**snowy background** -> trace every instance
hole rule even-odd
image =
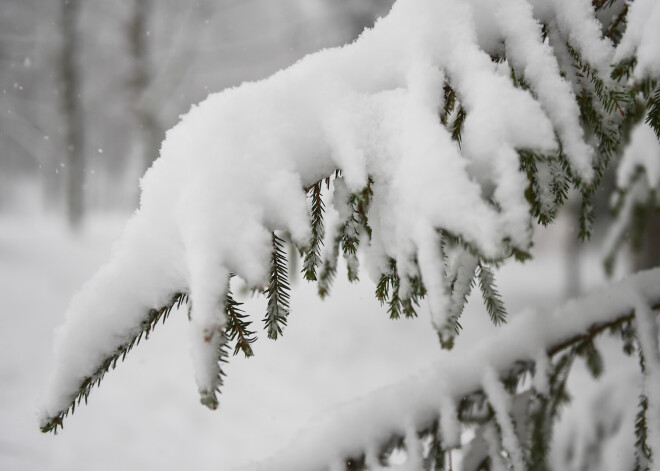
[[[57,10],[53,2],[7,0],[0,11],[0,149],[0,407],[0,470],[226,469],[266,458],[291,445],[294,435],[333,407],[404,378],[443,356],[424,309],[419,319],[391,321],[373,296],[374,288],[366,276],[359,285],[349,285],[342,266],[330,299],[321,302],[312,286],[299,279],[293,283],[290,324],[281,340],[272,343],[262,331],[252,359],[231,358],[219,410],[212,412],[200,406],[192,373],[186,312],[176,312],[93,391],[88,405],[77,409],[58,436],[40,434],[35,414],[51,361],[53,329],[60,324],[71,297],[107,258],[137,200],[137,179],[143,170],[126,126],[130,119],[124,86],[128,64],[123,37],[130,12],[123,1],[88,1],[81,11],[83,106],[87,117],[86,216],[82,228],[72,232],[63,216],[64,196],[61,125],[57,105],[58,83],[52,66],[57,60]],[[211,91],[267,76],[313,50],[346,42],[387,9],[387,1],[362,2],[309,0],[277,2],[204,0],[185,7],[174,1],[157,2],[151,21],[153,86],[150,90],[164,129],[170,128],[189,107]],[[570,294],[604,283],[597,243],[576,253],[572,243],[577,222],[575,215],[565,212],[551,230],[538,230],[533,262],[505,265],[496,278],[510,315],[529,307],[552,309]],[[456,350],[469,350],[491,327],[482,302],[473,295],[462,320],[466,332],[458,338]],[[583,398],[599,391],[577,366],[572,382]],[[263,298],[246,303],[246,310],[259,323],[266,306]],[[567,425],[592,412],[584,408],[565,414]],[[627,362],[616,359],[607,368],[627,368]],[[635,400],[615,398],[617,404],[635,404]],[[558,433],[558,444],[571,437]]]

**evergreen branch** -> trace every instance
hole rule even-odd
[[[500,352],[497,374],[511,391],[514,384],[520,384],[523,377],[535,368],[534,361],[529,352],[520,357],[522,351],[529,350],[528,340],[519,338],[520,329],[545,339],[545,353],[551,359],[558,356],[548,378],[550,386],[545,407],[546,418],[538,418],[535,433],[530,423],[525,430],[537,434],[536,438],[529,436],[529,442],[541,441],[552,432],[547,427],[558,414],[560,406],[569,400],[566,384],[578,347],[607,331],[624,327],[631,322],[635,315],[632,302],[618,302],[614,305],[602,303],[603,292],[617,300],[629,300],[631,290],[643,297],[654,310],[660,309],[660,295],[657,286],[660,271],[655,270],[638,274],[582,299],[572,300],[550,317],[544,317],[552,323],[540,326],[537,319],[527,317],[516,318],[512,324],[502,327],[497,335],[476,352],[469,353],[468,358],[457,357],[448,362],[441,362],[412,376],[410,380],[346,405],[334,412],[334,419],[328,422],[329,426],[316,429],[313,437],[309,437],[309,443],[319,443],[323,437],[335,436],[347,428],[352,428],[385,407],[396,407],[390,418],[384,417],[380,427],[376,433],[358,437],[357,441],[344,442],[337,445],[336,455],[341,461],[348,457],[356,457],[356,462],[368,450],[367,456],[382,456],[381,465],[386,466],[392,449],[402,449],[401,431],[403,426],[397,420],[403,410],[410,416],[418,417],[413,425],[421,435],[438,419],[439,401],[436,395],[417,397],[413,409],[410,404],[398,406],[392,398],[405,398],[443,383],[443,377],[457,371],[463,372],[464,376],[460,384],[447,383],[444,394],[456,401],[456,416],[460,425],[481,424],[492,424],[493,412],[488,405],[481,384],[482,370],[470,370],[466,365],[489,364],[489,354],[495,349]],[[289,469],[288,464],[294,463],[301,450],[297,449],[293,453],[271,461],[272,469]],[[323,467],[322,459],[306,462],[311,467]],[[537,448],[535,459],[541,461],[544,451]],[[516,395],[530,394],[528,389]],[[580,312],[586,316],[576,316]],[[564,321],[571,318],[570,324]],[[386,291],[382,285],[381,293]]]
[[[226,331],[227,340],[232,341],[236,340],[233,355],[235,355],[241,350],[246,357],[252,357],[254,353],[251,346],[257,339],[254,331],[248,330],[251,322],[246,320],[247,316],[240,307],[243,303],[238,302],[234,299],[230,290],[228,290],[225,300],[225,313],[227,318]]]
[[[348,280],[351,282],[359,281],[358,271],[359,269],[359,262],[357,256],[357,248],[360,242],[360,231],[364,230],[370,239],[372,232],[371,228],[368,223],[368,210],[373,194],[373,179],[369,176],[367,185],[359,192],[351,194],[348,202],[351,209],[351,214],[343,224],[340,231],[341,237],[341,246],[343,254],[347,262],[347,270]]]
[[[512,67],[511,66],[510,73],[511,79],[515,87],[518,88],[525,90],[529,90],[529,85],[522,76],[518,76],[515,72],[514,68]]]
[[[287,318],[289,314],[289,296],[290,286],[288,280],[286,261],[286,255],[284,251],[284,241],[273,232],[272,237],[273,252],[271,257],[270,276],[269,284],[266,289],[267,303],[267,310],[266,315],[263,320],[268,334],[268,338],[277,339],[282,333],[284,328],[287,324]]]
[[[531,426],[529,440],[529,451],[528,468],[534,470],[546,468],[546,464],[550,449],[555,421],[559,413],[559,407],[571,399],[566,391],[566,383],[577,351],[573,347],[554,364],[548,378],[549,390],[547,395],[536,392],[532,405],[533,409],[530,415]],[[542,374],[536,370],[535,374]]]
[[[647,442],[648,436],[648,430],[646,417],[648,409],[648,398],[642,393],[639,398],[638,412],[635,417],[635,435],[636,439],[635,444],[635,464],[634,471],[649,471],[652,457],[652,452]]]
[[[441,237],[441,242],[443,249],[443,254],[447,255],[453,251],[457,252],[453,257],[445,259],[446,269],[446,277],[449,281],[448,288],[450,295],[450,304],[448,310],[448,326],[449,338],[454,334],[459,334],[460,326],[459,320],[466,304],[469,295],[474,285],[475,272],[477,268],[478,258],[460,245],[453,244],[450,237],[448,238],[446,232],[442,230]],[[452,343],[447,344],[448,339],[444,339],[440,344],[449,346]]]
[[[604,35],[612,40],[616,44],[618,44],[622,37],[624,28],[619,27],[627,25],[627,18],[629,6],[626,3],[617,16],[611,21],[609,25],[605,31]]]
[[[477,275],[479,280],[479,285],[481,290],[484,303],[494,325],[499,325],[506,322],[506,310],[500,295],[495,285],[493,272],[486,266],[479,262]]]
[[[623,80],[628,81],[631,77],[634,69],[637,63],[637,58],[635,56],[625,59],[614,65],[611,74],[611,78],[617,81]]]
[[[419,276],[412,277],[408,277],[409,288],[404,296],[400,296],[400,290],[401,280],[396,267],[396,260],[390,257],[389,262],[389,272],[381,275],[380,279],[376,287],[375,295],[382,305],[387,302],[390,319],[399,319],[402,313],[407,318],[412,318],[417,317],[416,309],[419,305],[419,300],[426,295],[426,290]]]
[[[317,281],[317,268],[320,263],[320,251],[323,244],[323,239],[325,234],[324,219],[325,206],[322,199],[322,188],[323,180],[319,180],[318,182],[311,186],[307,192],[312,201],[311,208],[311,216],[310,220],[312,233],[309,244],[305,251],[302,274],[307,281]]]
[[[597,72],[590,64],[583,60],[579,52],[573,48],[570,44],[566,44],[569,53],[573,58],[575,62],[575,67],[579,70],[578,75],[587,79],[592,83],[596,96],[602,105],[607,114],[611,114],[616,109],[621,115],[625,115],[625,108],[630,100],[628,95],[625,91],[608,89],[604,82],[600,77]]]
[[[600,377],[604,369],[604,364],[603,359],[600,353],[597,349],[593,340],[588,340],[576,346],[576,353],[580,356],[584,358],[588,369],[594,378]]]
[[[187,293],[175,293],[167,304],[159,309],[151,309],[144,318],[137,329],[131,335],[129,339],[118,346],[114,352],[103,359],[94,373],[81,381],[75,395],[71,398],[68,406],[49,418],[40,428],[43,433],[52,432],[57,433],[58,429],[63,427],[63,419],[75,411],[75,407],[83,401],[86,403],[93,387],[99,385],[107,372],[116,367],[118,360],[124,360],[127,354],[134,346],[138,345],[144,335],[145,340],[161,319],[164,323],[173,308],[178,308],[189,300]]]
[[[440,120],[443,125],[447,127],[448,119],[449,117],[454,110],[456,103],[456,96],[455,92],[451,86],[445,85],[443,89],[444,95],[444,105],[441,113],[440,114]]]
[[[461,146],[462,138],[462,129],[466,116],[465,110],[462,105],[459,105],[458,110],[454,119],[450,127],[452,139],[458,142],[459,147]]]
[[[567,169],[559,156],[543,156],[527,151],[519,151],[521,170],[525,172],[530,183],[525,193],[526,198],[531,206],[533,216],[537,218],[539,223],[546,226],[554,220],[559,209],[566,200],[569,188],[569,179]]]
[[[579,220],[579,231],[578,236],[579,240],[584,241],[591,239],[591,229],[595,218],[594,211],[591,201],[591,195],[587,192],[583,192],[580,209]]]
[[[553,421],[548,412],[550,402],[548,398],[538,394],[534,396],[535,402],[532,404],[534,409],[531,414],[531,424],[529,450],[527,462],[528,469],[533,470],[545,469],[549,452],[551,440],[551,428]]]
[[[653,94],[650,94],[647,100],[647,104],[648,112],[645,121],[655,132],[657,139],[660,140],[660,86],[658,86]]]
[[[334,238],[331,251],[327,254],[318,277],[318,294],[323,299],[328,295],[333,281],[336,275],[338,257],[343,233],[343,226],[338,229],[337,234]]]

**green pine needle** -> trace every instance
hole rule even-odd
[[[126,341],[118,346],[115,352],[105,357],[100,363],[96,371],[90,376],[83,379],[78,387],[78,391],[69,404],[69,405],[51,417],[45,425],[40,428],[43,433],[50,432],[57,433],[58,429],[63,427],[64,418],[75,411],[75,407],[83,401],[86,403],[93,386],[98,386],[105,375],[111,368],[114,369],[119,359],[124,360],[128,352],[139,343],[144,334],[147,339],[149,334],[161,320],[164,322],[174,308],[178,308],[189,300],[187,293],[175,293],[166,305],[159,309],[153,309],[149,310],[140,325],[140,330],[136,332]]]
[[[444,94],[444,105],[442,110],[440,116],[441,123],[445,126],[447,126],[448,120],[449,117],[454,110],[456,103],[456,95],[454,90],[449,85],[445,85],[443,90]]]
[[[602,374],[604,370],[604,362],[600,353],[592,340],[583,343],[576,348],[576,353],[584,358],[588,369],[594,378],[599,378]]]
[[[241,350],[246,357],[252,357],[254,353],[251,346],[257,339],[254,332],[249,329],[251,322],[247,320],[247,316],[240,307],[243,303],[237,302],[233,297],[232,293],[228,290],[225,300],[225,312],[227,317],[226,334],[229,341],[236,341],[233,354],[235,355]]]
[[[450,127],[452,139],[456,140],[460,148],[462,141],[462,130],[466,115],[465,109],[460,104],[455,117]]]
[[[649,471],[652,457],[652,451],[648,445],[647,441],[648,437],[648,428],[646,419],[648,408],[648,398],[642,394],[639,399],[638,411],[635,418],[635,435],[636,439],[635,444],[635,471]]]
[[[321,258],[320,252],[323,245],[323,239],[325,235],[324,218],[325,206],[322,199],[322,190],[323,180],[320,180],[310,187],[307,193],[312,200],[310,221],[312,233],[309,244],[304,253],[304,260],[302,273],[305,279],[309,281],[317,281],[317,267],[319,266]]]
[[[408,278],[410,284],[408,296],[400,297],[400,286],[401,280],[397,272],[395,259],[390,258],[389,263],[389,272],[381,275],[380,279],[376,287],[375,295],[382,305],[388,303],[388,312],[391,319],[399,319],[402,313],[407,318],[413,318],[417,317],[417,309],[420,299],[426,295],[426,290],[420,277]]]
[[[289,296],[290,286],[288,280],[287,260],[284,248],[284,241],[273,232],[272,237],[273,252],[271,257],[270,276],[269,284],[266,289],[267,303],[267,311],[263,320],[268,334],[268,338],[273,339],[277,339],[282,333],[284,328],[287,324],[287,319],[290,310],[289,303],[290,294]]]
[[[657,139],[660,140],[660,86],[658,86],[653,94],[650,95],[647,101],[648,112],[645,121],[655,132]]]
[[[487,310],[494,325],[499,325],[506,322],[506,318],[507,316],[505,307],[500,295],[495,285],[494,274],[486,265],[479,263],[477,276],[479,280],[479,285],[481,290],[484,303]]]

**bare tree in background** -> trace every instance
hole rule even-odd
[[[61,97],[61,103],[65,129],[65,146],[67,155],[66,176],[66,204],[68,220],[72,228],[78,228],[81,224],[84,213],[85,160],[84,155],[84,125],[80,100],[80,75],[77,63],[79,39],[77,32],[77,21],[80,4],[78,0],[61,0],[61,14],[60,23],[62,39],[62,45],[60,61],[60,77],[62,90]]]
[[[131,113],[136,125],[135,131],[136,135],[134,144],[137,148],[137,155],[142,157],[144,169],[148,168],[157,157],[160,143],[163,137],[163,131],[155,109],[151,104],[148,95],[148,89],[152,81],[152,75],[149,50],[147,22],[153,6],[152,0],[134,0],[132,15],[127,30],[127,36],[131,62],[131,76],[129,82],[129,92],[132,100]]]

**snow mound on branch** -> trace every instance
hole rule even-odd
[[[660,77],[660,30],[658,26],[660,22],[660,3],[655,0],[637,0],[630,5],[630,11],[627,18],[628,24],[626,31],[617,49],[614,61],[619,61],[636,55],[637,63],[634,74],[636,78],[640,79],[646,76]]]
[[[417,259],[429,296],[436,328],[445,323],[447,297],[437,230],[441,228],[461,237],[487,257],[503,257],[513,248],[527,249],[531,242],[530,210],[524,194],[529,181],[520,170],[518,148],[541,153],[557,152],[557,133],[575,173],[587,180],[591,177],[591,155],[577,123],[579,113],[572,90],[564,81],[527,3],[521,0],[482,4],[496,19],[493,36],[504,41],[515,68],[523,71],[533,93],[513,87],[507,67],[493,63],[478,39],[470,3],[449,0],[411,0],[397,2],[389,15],[351,45],[314,54],[268,79],[213,94],[196,106],[166,136],[159,159],[142,179],[141,207],[128,224],[110,262],[74,297],[56,337],[54,365],[41,423],[68,409],[80,386],[118,346],[140,331],[145,312],[165,305],[175,292],[189,293],[192,304],[191,323],[195,375],[201,393],[210,394],[218,388],[218,347],[222,344],[225,319],[222,309],[229,273],[235,273],[251,286],[267,285],[272,231],[287,231],[298,246],[305,246],[311,234],[304,188],[340,169],[348,191],[359,192],[372,178],[374,195],[368,216],[373,232],[367,255],[372,274],[378,274],[390,256],[400,262],[402,275],[414,275],[411,260]],[[447,83],[453,88],[466,113],[460,147],[437,115],[444,105],[442,89]],[[510,14],[524,29],[509,28]]]

